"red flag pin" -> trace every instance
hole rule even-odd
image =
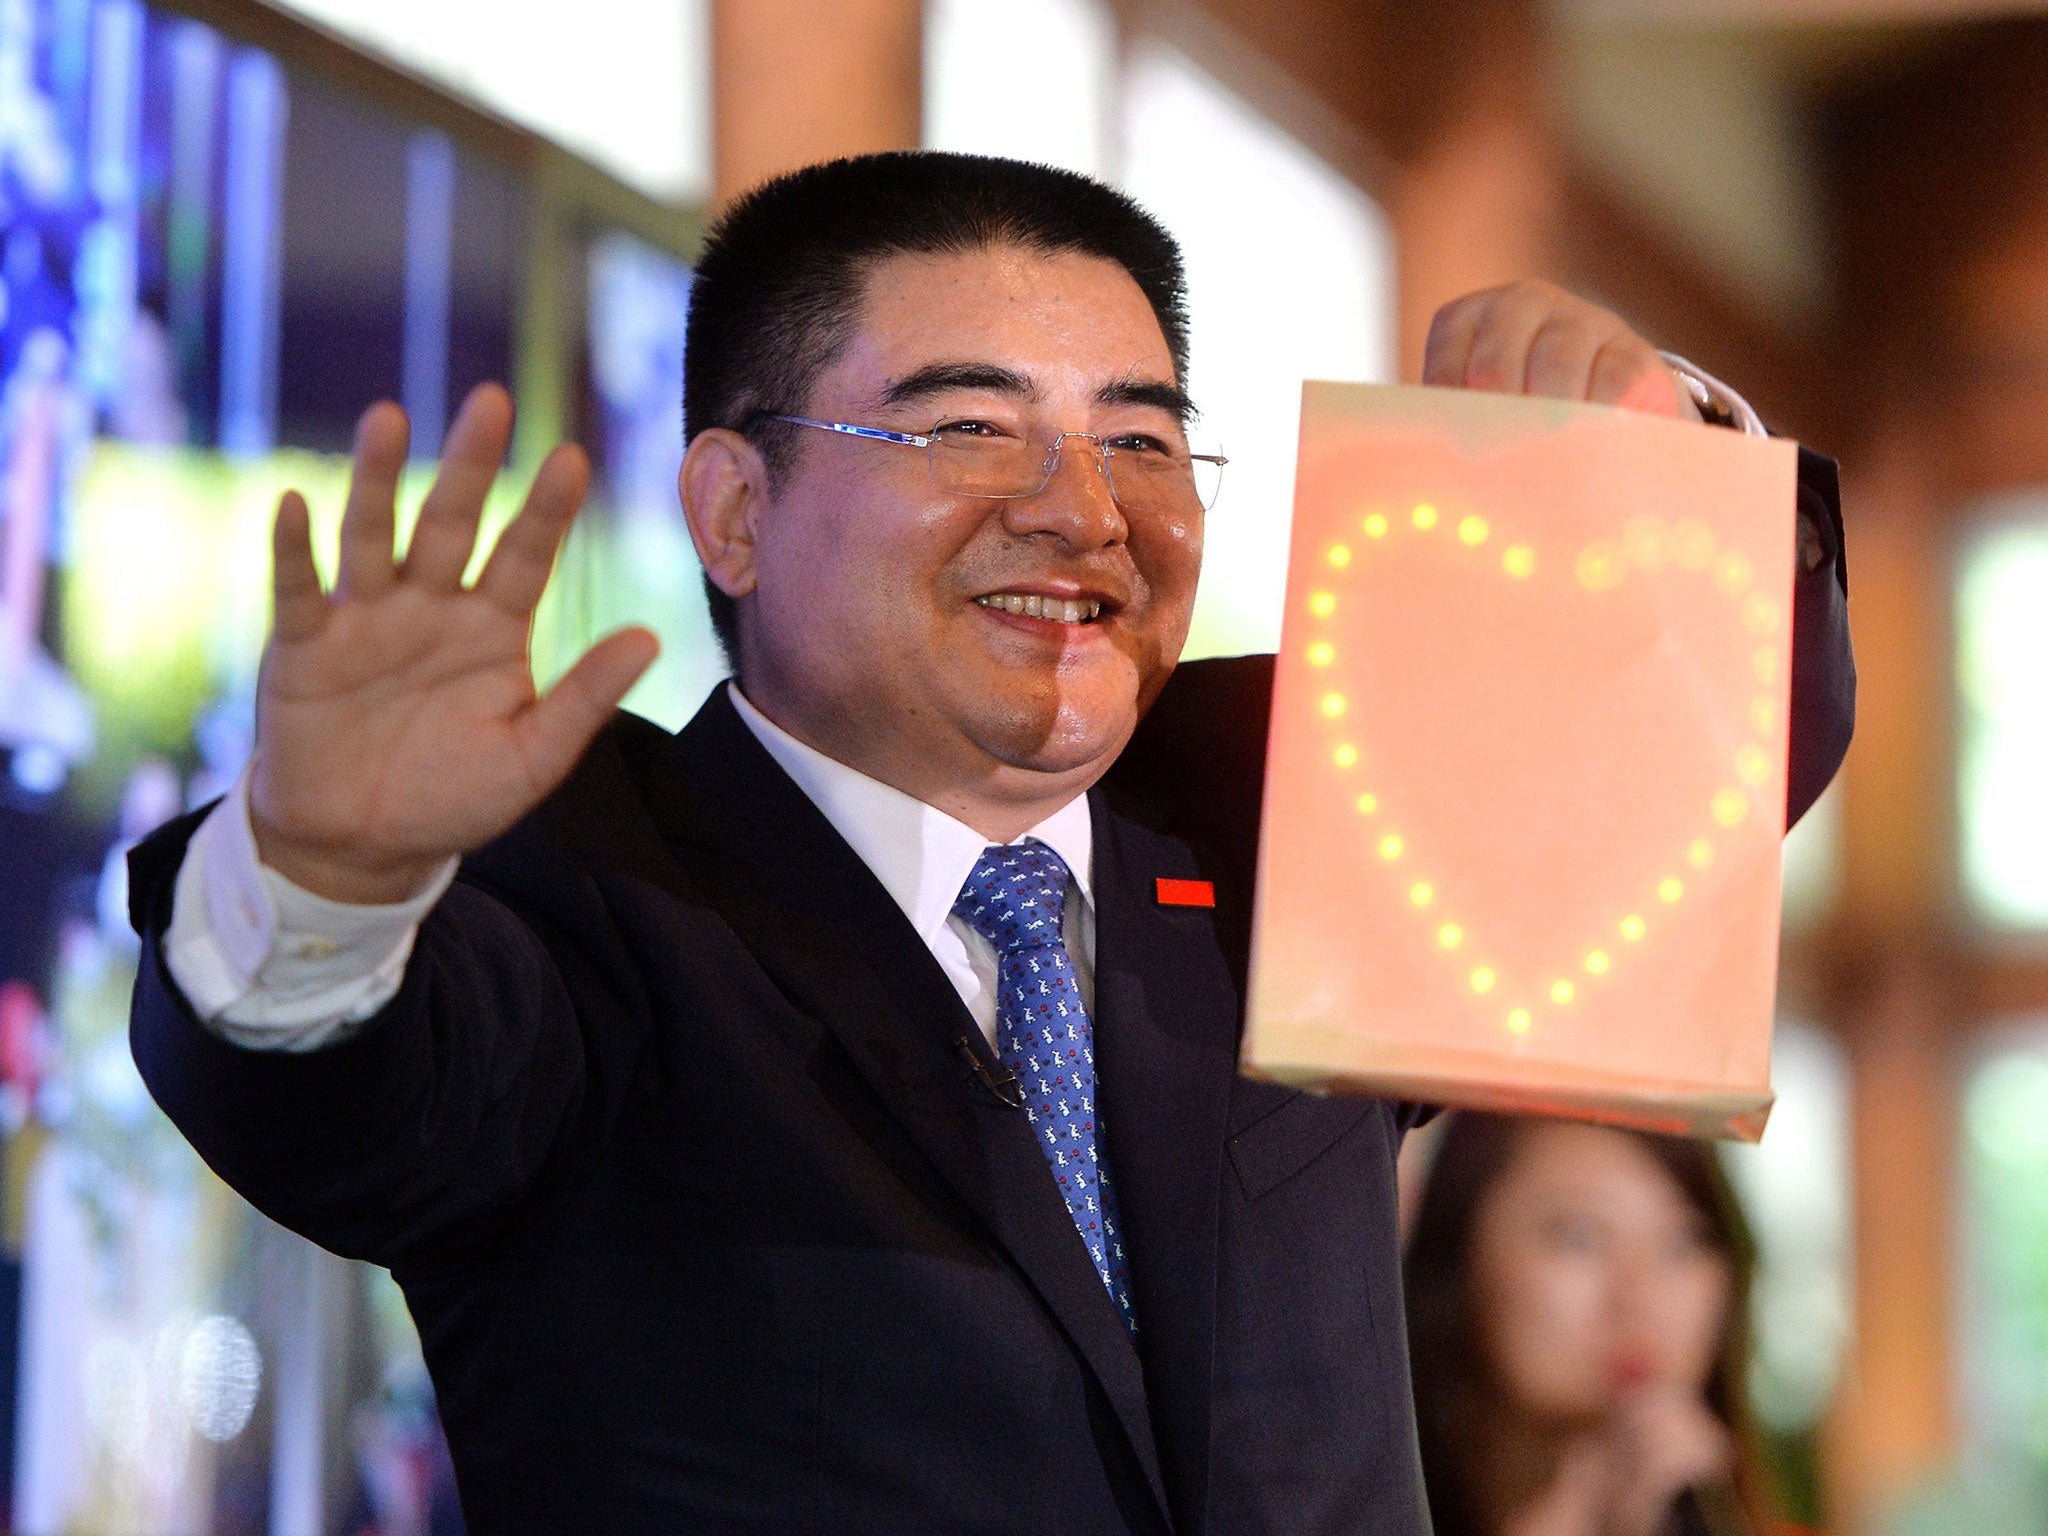
[[[1216,904],[1213,882],[1204,880],[1163,878],[1156,879],[1156,897],[1158,905],[1189,907],[1214,908]]]

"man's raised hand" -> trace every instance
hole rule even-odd
[[[261,672],[249,806],[259,854],[266,865],[314,894],[356,903],[398,902],[422,888],[448,857],[468,852],[503,832],[559,784],[659,649],[646,629],[623,629],[598,642],[544,697],[535,695],[528,657],[530,623],[557,552],[588,488],[589,462],[575,446],[557,447],[541,466],[520,513],[503,533],[474,586],[463,586],[485,501],[509,442],[513,405],[502,387],[486,384],[471,392],[448,432],[441,464],[403,561],[394,563],[395,498],[409,439],[405,415],[389,402],[372,406],[359,423],[335,589],[324,593],[312,559],[307,506],[296,492],[284,496],[274,532],[275,617]]]
[[[1527,279],[1466,295],[1443,305],[1434,315],[1425,350],[1423,384],[1609,404],[1696,421],[1700,412],[1654,346],[1606,309],[1541,280]]]

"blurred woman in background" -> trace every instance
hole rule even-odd
[[[1464,1113],[1447,1125],[1418,1205],[1406,1261],[1410,1342],[1424,1466],[1437,1536],[1762,1536],[1774,1530],[1748,1434],[1744,1387],[1751,1239],[1712,1149],[1700,1143],[1587,1125]]]

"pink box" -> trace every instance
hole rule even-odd
[[[1267,778],[1245,1049],[1246,1069],[1281,1081],[1436,1102],[1604,1119],[1673,1132],[1757,1138],[1766,1118],[1778,939],[1796,506],[1795,445],[1616,409],[1461,391],[1308,383]]]

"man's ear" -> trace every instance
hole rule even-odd
[[[688,445],[679,474],[679,495],[696,552],[712,582],[729,597],[736,599],[754,592],[757,582],[755,563],[755,520],[767,502],[768,472],[760,451],[741,434],[721,427],[701,431]]]

